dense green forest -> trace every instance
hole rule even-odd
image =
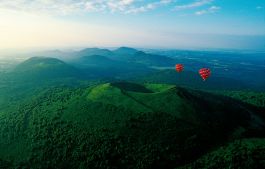
[[[172,66],[180,60],[162,55],[147,53],[130,48],[123,47],[113,51],[94,48],[86,49],[70,55],[76,56],[63,61],[57,58],[43,57],[33,57],[0,73],[0,169],[85,169],[90,168],[127,169],[147,169],[222,168],[243,168],[265,168],[264,156],[265,152],[265,113],[265,94],[262,85],[263,81],[254,85],[239,78],[231,78],[231,76],[212,75],[207,81],[203,81],[198,74],[192,70],[186,70],[180,74],[176,73]]]
[[[258,107],[263,107],[264,109],[265,105],[265,93],[263,92],[244,91],[221,91],[223,92],[218,92],[219,94],[223,94],[233,98],[238,99],[247,103],[254,105]]]
[[[233,157],[234,150],[224,152],[217,147],[233,140],[251,137],[263,137],[263,123],[259,124],[259,119],[252,119],[251,116],[255,109],[246,110],[246,106],[240,102],[228,98],[194,90],[181,88],[170,85],[149,84],[143,85],[121,82],[103,84],[82,88],[57,87],[44,90],[35,95],[16,107],[1,113],[1,123],[0,156],[2,160],[0,166],[13,168],[17,167],[26,168],[165,168],[174,168],[191,163],[190,165],[201,165],[205,163],[217,166],[215,159],[205,157],[209,151],[217,150],[213,152],[221,162],[225,156],[220,155],[216,152],[226,153]],[[259,148],[264,149],[264,143],[248,151],[255,153]],[[263,165],[250,162],[243,165],[251,167]],[[256,159],[249,159],[254,161],[262,158],[263,154],[259,153]],[[228,148],[234,149],[238,144],[231,144]],[[192,162],[204,154],[204,156],[193,164]],[[246,153],[242,149],[242,156]],[[246,139],[246,145],[250,144]],[[240,156],[240,151],[236,156]]]

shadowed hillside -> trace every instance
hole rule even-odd
[[[259,169],[260,168],[264,168],[265,164],[264,156],[265,152],[265,140],[263,139],[244,139],[242,140],[238,140],[222,147],[210,153],[195,161],[195,162],[185,166],[176,169],[192,169],[196,168],[200,169],[223,168],[255,168]]]
[[[236,100],[226,97],[203,92],[169,85],[151,84],[142,85],[124,82],[97,85],[85,88],[74,89],[68,88],[57,88],[45,90],[19,106],[11,112],[7,110],[1,114],[0,123],[2,127],[0,131],[0,157],[3,161],[3,165],[10,165],[23,167],[44,168],[139,168],[175,168],[187,164],[204,155],[209,151],[233,140],[249,137],[262,136],[264,129],[264,119],[253,109]],[[251,162],[248,166],[253,166]]]

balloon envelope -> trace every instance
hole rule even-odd
[[[199,70],[199,73],[203,80],[205,81],[211,74],[211,72],[209,68],[203,68]]]
[[[175,67],[177,72],[182,72],[184,68],[185,67],[181,64],[176,64],[176,66]]]

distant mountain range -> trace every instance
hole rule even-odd
[[[48,57],[34,57],[27,60],[16,66],[14,70],[11,72],[13,80],[20,79],[24,80],[26,79],[48,80],[52,81],[59,78],[63,79],[66,78],[71,78],[79,80],[89,79],[110,81],[114,80],[124,80],[137,82],[154,83],[161,83],[176,84],[189,87],[201,89],[216,89],[221,90],[231,89],[235,90],[246,89],[246,88],[263,90],[262,83],[253,85],[253,81],[243,81],[241,77],[232,77],[229,75],[217,74],[213,72],[211,77],[204,83],[197,72],[184,67],[184,72],[178,74],[174,69],[174,65],[180,61],[178,58],[168,57],[161,55],[148,54],[132,48],[122,47],[112,51],[106,49],[92,48],[88,48],[77,52],[73,52],[70,60],[63,61],[59,59]],[[61,53],[58,51],[53,51],[56,53]]]
[[[229,58],[229,63],[223,64],[218,62],[214,56],[210,53],[211,57],[204,52],[201,56],[197,53],[190,56],[185,56],[189,53],[184,53],[182,57],[173,57],[169,52],[170,57],[163,55],[146,53],[132,48],[122,47],[115,50],[102,49],[98,48],[87,48],[81,51],[71,52],[51,51],[42,54],[47,56],[38,57],[34,57],[27,60],[16,66],[11,73],[13,80],[20,79],[24,80],[29,79],[52,81],[55,79],[61,79],[70,78],[77,79],[73,81],[86,80],[94,80],[111,81],[122,80],[145,83],[160,83],[175,84],[199,89],[224,90],[229,89],[237,90],[246,89],[264,91],[265,89],[265,82],[263,77],[262,66],[241,68],[235,60],[233,63],[233,58]],[[210,67],[212,71],[211,77],[205,82],[202,81],[197,71],[202,66]],[[175,70],[175,63],[184,63],[184,71],[178,74]],[[211,67],[211,64],[216,65],[216,67]],[[238,55],[235,59],[241,59]],[[230,71],[229,66],[233,66]],[[211,59],[213,56],[214,60]]]
[[[146,52],[139,51],[135,49],[126,47],[122,47],[112,51],[107,49],[93,48],[87,48],[80,51],[74,52],[67,52],[69,53],[57,51],[52,51],[36,53],[35,55],[39,55],[49,57],[54,57],[62,59],[67,61],[76,60],[82,57],[95,55],[100,56],[104,56],[110,59],[129,62],[130,63],[140,63],[144,65],[151,66],[173,66],[176,62],[176,60],[172,58],[165,56],[150,54],[144,53]]]

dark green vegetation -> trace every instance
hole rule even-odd
[[[264,137],[264,119],[258,115],[260,112],[253,107],[243,104],[236,100],[203,92],[165,85],[153,84],[140,85],[122,82],[118,83],[110,83],[77,89],[65,88],[54,88],[45,90],[37,94],[15,108],[1,113],[0,149],[1,165],[19,166],[23,168],[129,168],[173,168],[187,164],[207,153],[230,141],[250,137]],[[255,162],[243,165],[251,167],[256,166]],[[195,164],[206,162],[205,157]],[[258,158],[262,158],[262,154],[258,154]],[[261,149],[265,148],[261,143]],[[254,146],[253,151],[257,151]],[[213,163],[213,159],[208,159]],[[224,157],[219,156],[220,160]]]
[[[264,92],[251,91],[253,86],[246,83],[242,83],[241,79],[214,75],[204,83],[194,71],[188,70],[180,74],[172,70],[164,70],[164,66],[169,66],[178,63],[178,59],[154,54],[149,54],[129,48],[124,47],[113,51],[94,48],[87,49],[67,55],[58,51],[51,52],[68,58],[66,61],[48,57],[34,57],[23,62],[16,67],[0,73],[0,168],[6,169],[21,168],[43,169],[47,168],[70,169],[103,168],[116,169],[145,169],[166,168],[170,169],[197,168],[265,168],[265,123]],[[253,89],[261,91],[262,87]]]
[[[263,92],[259,92],[243,91],[221,91],[223,92],[218,92],[219,94],[223,94],[236,99],[242,100],[244,102],[254,105],[258,107],[263,107],[264,109],[265,105],[265,93]]]
[[[241,168],[245,169],[250,168],[255,168],[257,169],[264,168],[265,164],[264,153],[265,155],[265,140],[263,139],[244,139],[242,140],[236,141],[218,149],[206,155],[192,163],[183,167],[178,168],[180,169],[184,169],[203,168],[209,169],[214,168]]]

